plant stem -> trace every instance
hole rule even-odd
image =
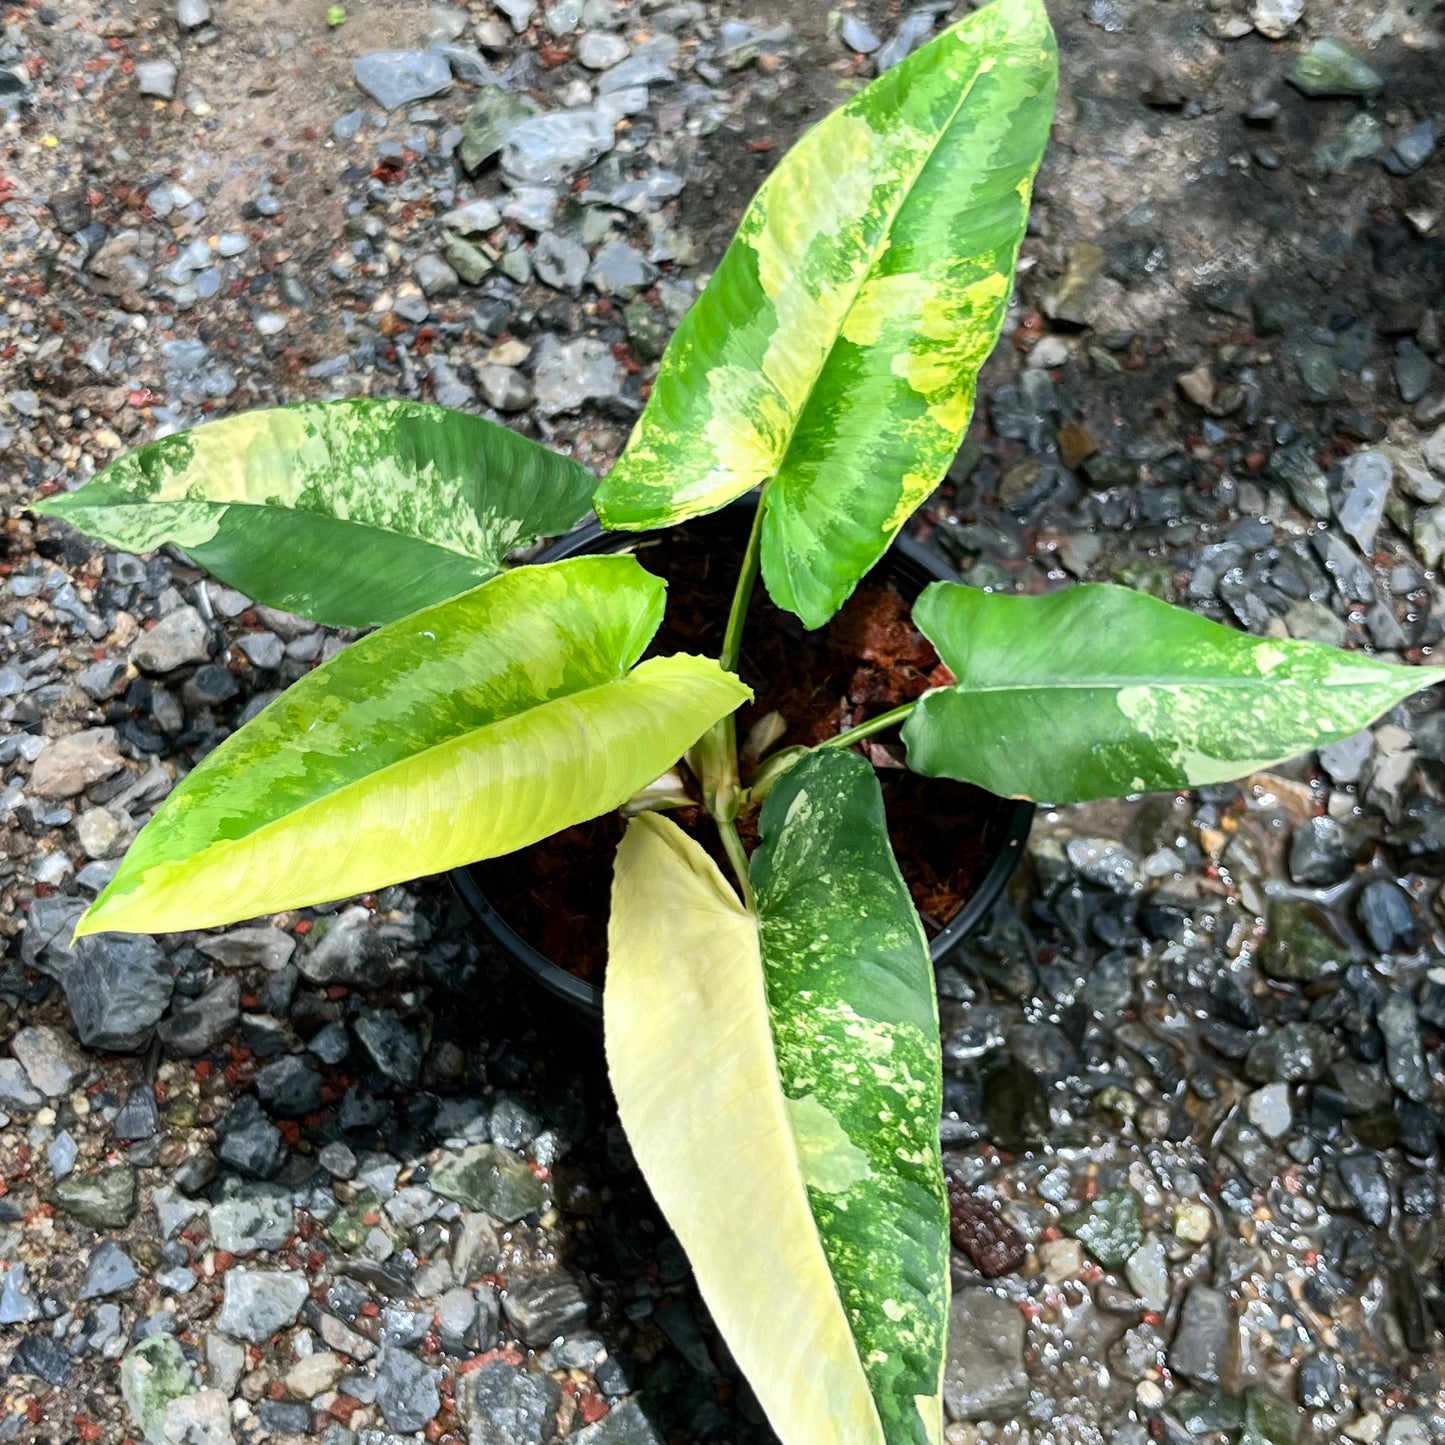
[[[916,702],[909,702],[894,708],[831,738],[818,745],[820,747],[847,747],[903,721],[916,706]]]
[[[743,902],[750,911],[755,911],[755,900],[750,878],[748,857],[735,824],[731,819],[716,818],[716,823],[721,841],[740,887]]]
[[[760,499],[755,513],[735,589],[719,661],[726,671],[736,671],[739,659],[744,625],[759,567],[761,529],[765,510],[765,499]]]

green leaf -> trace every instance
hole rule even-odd
[[[605,1009],[609,1067],[624,1127],[653,1193],[688,1254],[708,1307],[784,1445],[935,1445],[941,1434],[941,1377],[948,1306],[947,1207],[938,1149],[941,1067],[933,976],[918,918],[888,848],[877,778],[857,755],[831,751],[806,758],[776,784],[761,817],[762,841],[751,866],[760,914],[749,914],[708,856],[671,822],[652,813],[634,819],[619,851],[614,890]]]
[[[627,450],[597,493],[598,512],[607,527],[644,530],[710,511],[767,482],[761,566],[772,597],[814,628],[827,621],[946,472],[972,411],[976,374],[997,340],[1026,221],[1031,183],[1049,133],[1056,85],[1057,52],[1041,0],[995,0],[889,70],[803,137],[761,188],[707,289],[678,328]]]
[[[172,543],[223,581],[261,602],[339,627],[386,623],[475,587],[501,570],[508,552],[569,528],[589,509],[596,480],[578,464],[483,418],[413,402],[362,399],[261,410],[207,424],[151,443],[117,460],[80,490],[38,502],[32,510],[69,522],[117,548],[142,553]]]
[[[712,661],[684,656],[657,657],[633,668],[663,616],[664,585],[630,557],[605,557],[515,569],[468,593],[371,633],[301,680],[211,754],[180,784],[128,852],[116,876],[80,921],[79,934],[109,929],[158,932],[213,926],[361,892],[511,851],[619,806],[662,773],[713,723],[748,699],[749,691]]]
[[[919,598],[912,615],[959,682],[925,696],[902,727],[910,767],[927,776],[946,776],[980,785],[996,793],[1064,803],[1153,790],[1174,790],[1234,779],[1351,735],[1405,697],[1439,680],[1436,671],[1405,667],[1313,643],[1256,638],[1126,588],[1088,584],[1038,598],[993,595],[959,584],[933,583]]]

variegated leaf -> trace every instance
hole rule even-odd
[[[813,628],[827,621],[942,477],[972,413],[976,373],[997,339],[1025,226],[1031,183],[1047,138],[1056,87],[1056,51],[1042,0],[994,0],[891,69],[803,137],[761,188],[705,292],[678,328],[628,448],[597,494],[597,509],[607,527],[653,528],[709,511],[766,482],[761,566],[772,597]]]
[[[331,625],[362,626],[384,623],[471,589],[500,571],[508,552],[569,528],[589,509],[596,480],[582,466],[484,418],[408,401],[361,399],[258,410],[162,438],[120,458],[83,488],[36,503],[34,511],[62,519],[120,549],[142,553],[172,543],[228,584],[254,599]]]
[[[666,770],[707,728],[745,701],[750,692],[712,660],[683,656],[658,657],[634,667],[663,616],[664,585],[630,557],[591,557],[510,571],[464,595],[377,630],[306,676],[207,757],[178,787],[133,844],[115,877],[83,917],[78,933],[108,930],[162,932],[211,926],[374,889],[519,848],[620,805]]]
[[[1063,803],[1152,790],[1173,790],[1234,779],[1351,735],[1407,696],[1440,680],[1436,670],[1406,667],[1308,642],[1255,638],[1124,587],[1087,584],[1037,598],[994,595],[958,584],[934,583],[922,593],[912,615],[959,681],[924,697],[903,726],[909,766],[920,773],[972,782],[999,794]]]
[[[784,1445],[937,1445],[941,1432],[940,1382],[948,1304],[947,1207],[938,1149],[941,1070],[933,976],[917,915],[889,851],[878,784],[870,768],[852,753],[828,752],[803,760],[777,784],[762,814],[763,840],[752,862],[759,914],[748,913],[702,848],[662,817],[646,814],[632,821],[617,858],[605,1003],[609,1067],[627,1137],[654,1194],[688,1254],[709,1308]]]

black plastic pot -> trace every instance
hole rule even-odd
[[[452,870],[451,877],[457,892],[475,920],[539,985],[598,1019],[602,1012],[602,989],[559,966],[522,938],[491,904],[470,867]],[[1014,872],[1034,814],[1033,803],[1012,801],[999,849],[975,892],[930,943],[930,953],[935,963],[982,924],[998,901]],[[881,563],[910,603],[932,580],[959,581],[958,576],[940,559],[907,536],[898,537]],[[606,532],[594,519],[553,544],[537,560],[545,563],[578,555],[624,551],[635,544],[635,534]],[[752,510],[759,504],[755,493],[733,503],[734,508]]]

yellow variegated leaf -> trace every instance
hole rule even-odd
[[[714,661],[684,656],[659,657],[633,667],[661,620],[665,585],[630,557],[591,557],[510,571],[464,595],[377,630],[301,680],[209,756],[182,782],[133,844],[115,877],[81,920],[79,934],[109,929],[157,932],[212,926],[373,889],[517,849],[620,805],[666,770],[707,728],[748,699],[748,690]]]
[[[885,1437],[811,1211],[800,1150],[774,1053],[756,924],[707,855],[670,820],[646,813],[632,820],[618,852],[609,934],[609,961],[604,1003],[609,1072],[630,1144],[655,1197],[691,1260],[703,1298],[784,1445],[885,1445]]]
[[[814,628],[828,620],[943,476],[972,413],[976,375],[999,335],[1028,211],[1031,182],[1047,140],[1056,86],[1056,50],[1042,0],[994,0],[888,71],[804,136],[761,188],[705,292],[678,328],[628,448],[596,495],[597,510],[607,527],[644,530],[716,509],[761,483],[766,485],[761,546],[763,576],[774,599]]]

